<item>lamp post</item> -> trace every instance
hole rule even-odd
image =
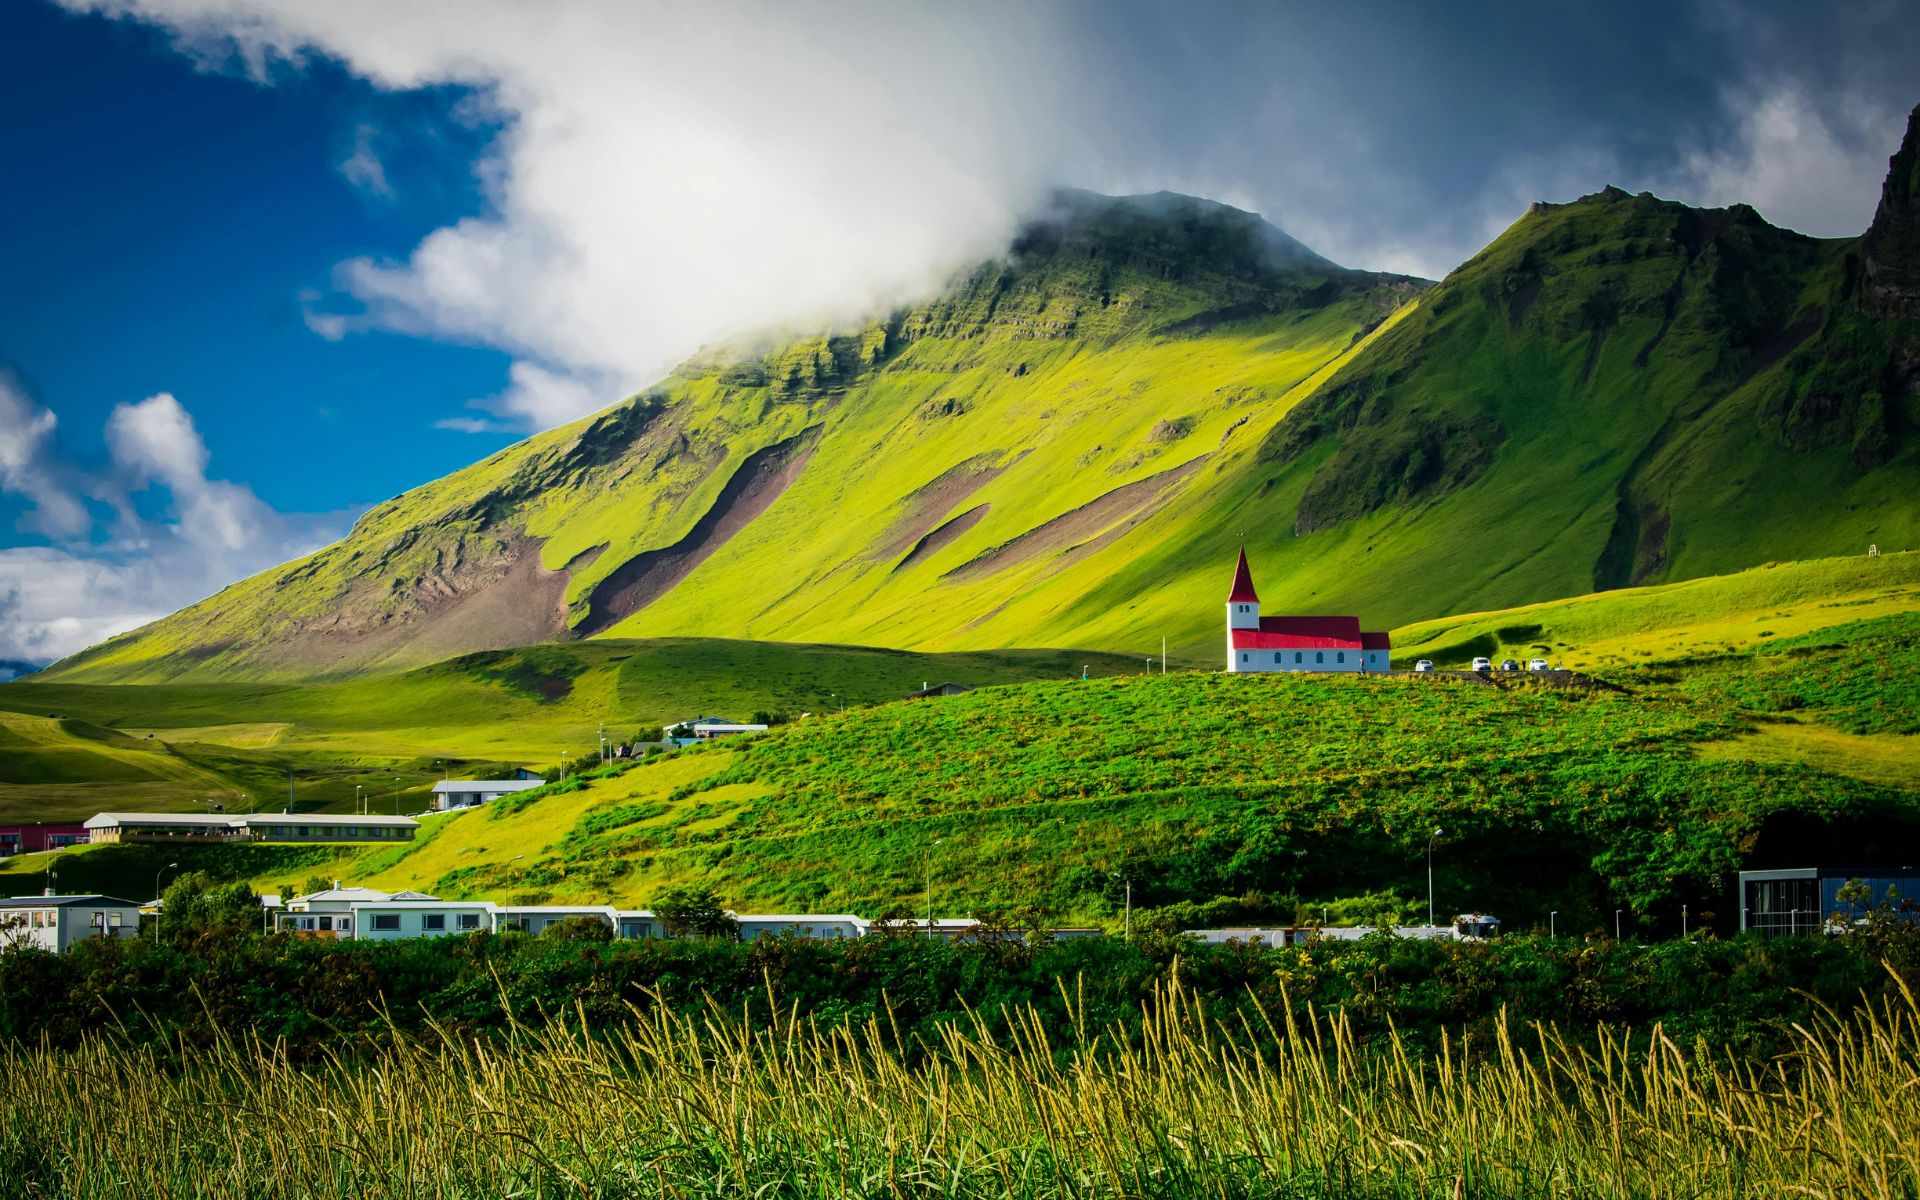
[[[395,787],[393,796],[394,802],[394,815],[398,817],[400,804],[401,778],[395,775],[394,780]]]
[[[606,750],[606,736],[604,724],[598,728],[599,750],[600,761],[602,766],[606,765],[607,761]]]
[[[1557,910],[1550,912],[1550,938],[1557,937]]]
[[[1683,939],[1688,935],[1688,910],[1687,906],[1683,904],[1682,915],[1682,929]]]
[[[364,815],[363,798],[362,794],[364,789],[364,785],[355,785],[355,810],[356,814]]]
[[[1432,857],[1433,846],[1434,842],[1443,832],[1441,828],[1436,827],[1430,836],[1427,851],[1427,874],[1429,909],[1429,928],[1435,925],[1435,914],[1433,884]]]
[[[154,888],[156,900],[154,931],[154,940],[157,947],[159,941],[160,925],[163,913],[163,898],[160,892],[160,878],[167,870],[176,869],[179,865],[176,861],[157,870]]]
[[[926,930],[930,937],[932,932],[932,874],[931,869],[933,848],[937,847],[942,844],[942,839],[935,839],[931,846],[927,850],[925,855],[926,877]]]
[[[1617,907],[1615,911],[1616,935],[1616,942],[1621,941],[1622,917],[1622,910]]]

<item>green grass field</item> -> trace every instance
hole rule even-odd
[[[439,894],[640,904],[668,885],[702,880],[749,907],[874,912],[923,900],[930,867],[943,910],[1002,910],[1038,903],[1063,919],[1112,921],[1119,879],[1133,878],[1139,904],[1280,916],[1395,897],[1408,915],[1423,891],[1425,829],[1450,829],[1437,874],[1450,904],[1593,916],[1624,902],[1652,919],[1683,902],[1711,908],[1727,871],[1777,852],[1863,854],[1891,831],[1914,829],[1920,672],[1920,554],[1801,563],[1424,624],[1398,632],[1396,656],[1462,666],[1469,653],[1545,654],[1628,690],[1557,691],[1528,679],[1493,688],[1444,679],[1233,678],[1202,670],[1139,678],[1144,661],[1058,652],[926,656],[885,650],[695,640],[603,641],[476,655],[393,676],[321,685],[0,686],[15,781],[0,788],[7,811],[70,815],[182,797],[211,778],[234,780],[265,806],[285,803],[285,769],[292,764],[301,805],[349,806],[357,783],[384,809],[420,810],[441,753],[460,764],[554,763],[563,749],[589,753],[602,720],[617,734],[682,715],[782,710],[795,720],[760,741],[707,748],[471,813],[430,818],[420,842],[403,849],[305,848],[297,858],[224,858],[219,869],[273,890],[315,874]],[[68,883],[134,886],[165,862],[141,847],[97,847],[63,854]],[[884,703],[923,682],[1010,684],[927,702]],[[7,872],[42,873],[45,862],[20,859]]]
[[[188,809],[209,798],[236,808],[284,804],[290,771],[299,808],[350,811],[357,786],[386,807],[417,812],[441,772],[469,773],[525,764],[540,769],[597,748],[602,725],[618,741],[669,721],[709,714],[746,719],[759,710],[792,716],[884,702],[937,682],[977,684],[1144,670],[1144,660],[1088,652],[1024,651],[927,654],[872,648],[683,639],[605,640],[471,655],[411,671],[341,683],[98,685],[37,681],[0,685],[0,820],[74,820],[112,809]]]

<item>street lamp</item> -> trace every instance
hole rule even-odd
[[[1682,915],[1682,927],[1683,939],[1687,936],[1688,930],[1688,910],[1687,906],[1683,904]]]
[[[1621,941],[1621,928],[1622,910],[1617,907],[1615,912],[1616,924],[1616,942]]]
[[[154,891],[156,898],[154,933],[154,940],[157,947],[159,941],[160,925],[163,913],[163,898],[160,892],[160,878],[167,870],[176,869],[179,865],[176,861],[157,870]]]
[[[606,735],[604,725],[600,725],[598,732],[600,760],[602,766],[606,765],[607,761],[606,752]]]
[[[364,815],[365,810],[363,806],[362,794],[364,789],[364,785],[355,785],[355,813]]]
[[[1550,912],[1550,938],[1557,937],[1557,910]]]
[[[1437,826],[1430,835],[1427,851],[1427,874],[1429,909],[1429,920],[1428,924],[1431,929],[1435,924],[1435,915],[1433,887],[1432,854],[1434,841],[1442,834],[1443,830]]]
[[[400,805],[401,778],[395,775],[394,780],[395,787],[393,796],[394,802],[394,815],[398,816]]]

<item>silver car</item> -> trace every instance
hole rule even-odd
[[[1528,665],[1528,670],[1535,672],[1542,672],[1554,670],[1548,660],[1540,658],[1531,659]]]
[[[1487,672],[1491,670],[1491,662],[1490,658],[1483,656],[1473,658],[1471,670],[1475,672]]]
[[[1434,668],[1433,660],[1422,659],[1417,661],[1414,667],[1414,672],[1431,672]]]

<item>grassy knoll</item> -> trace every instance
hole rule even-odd
[[[442,770],[481,771],[512,764],[544,765],[597,746],[600,726],[620,740],[670,720],[711,713],[746,719],[758,710],[790,715],[884,702],[936,681],[978,684],[1141,670],[1142,661],[1114,655],[1043,650],[928,654],[873,648],[675,638],[601,641],[474,654],[390,676],[308,685],[227,683],[100,685],[39,681],[0,685],[0,819],[76,820],[106,809],[187,809],[208,798],[239,808],[285,804],[291,771],[299,809],[350,811],[358,786],[380,806],[418,812]]]
[[[812,717],[759,738],[694,749],[432,822],[413,847],[333,851],[318,872],[379,886],[508,899],[645,903],[667,885],[701,880],[743,909],[877,912],[923,906],[930,876],[940,912],[1014,912],[1033,906],[1060,919],[1115,922],[1126,879],[1140,908],[1166,908],[1181,920],[1291,919],[1362,901],[1424,913],[1426,841],[1436,826],[1435,897],[1440,911],[1487,908],[1524,927],[1557,910],[1563,929],[1609,926],[1616,906],[1648,932],[1676,927],[1683,902],[1698,922],[1738,924],[1728,904],[1732,876],[1742,865],[1896,856],[1920,830],[1920,791],[1904,770],[1909,734],[1846,732],[1883,710],[1839,685],[1852,655],[1899,665],[1912,619],[1867,622],[1828,641],[1660,667],[1622,674],[1633,690],[1559,690],[1525,679],[1489,686],[1441,678],[1238,677],[1207,673],[1029,684]],[[1810,729],[1870,741],[1872,769],[1837,762],[1816,740],[1784,745],[1754,697],[1776,695],[1783,678],[1805,678],[1840,699],[1791,709]],[[70,869],[108,882],[125,847],[69,851]],[[294,880],[279,862],[226,864],[267,890]],[[1883,692],[1910,713],[1914,698]]]
[[[1394,663],[1403,668],[1424,657],[1443,667],[1464,667],[1476,656],[1527,658],[1546,655],[1557,664],[1587,671],[1649,660],[1670,661],[1750,648],[1769,639],[1786,639],[1875,616],[1920,611],[1920,551],[1772,564],[1737,573],[1657,586],[1613,590],[1493,612],[1459,615],[1415,623],[1394,631]]]

